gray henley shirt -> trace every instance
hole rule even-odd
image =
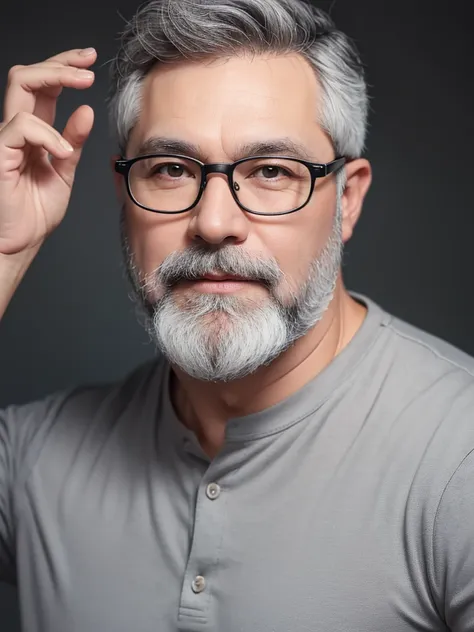
[[[366,297],[354,295],[369,307],[367,318],[351,342],[322,373],[289,398],[262,412],[228,420],[224,449],[212,461],[203,452],[194,435],[177,420],[168,396],[169,365],[160,358],[135,369],[119,383],[87,386],[0,412],[0,579],[17,584],[24,632],[403,632],[474,632],[474,360],[451,346],[395,318]]]

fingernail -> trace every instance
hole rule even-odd
[[[65,139],[62,137],[61,136],[60,141],[61,145],[68,151],[72,152],[74,149],[70,143]]]
[[[89,56],[95,53],[95,48],[91,47],[88,48],[81,50],[79,54],[82,56]]]
[[[90,79],[94,77],[94,73],[93,72],[81,69],[78,69],[76,72],[77,76],[81,77],[82,78]]]

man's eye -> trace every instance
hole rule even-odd
[[[173,178],[179,178],[183,176],[186,171],[184,165],[169,163],[155,166],[151,173],[156,174],[167,176]]]
[[[253,175],[259,177],[270,180],[273,179],[277,179],[280,177],[291,177],[292,174],[287,170],[282,167],[274,165],[263,165],[256,170]]]

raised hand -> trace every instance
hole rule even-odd
[[[64,87],[83,89],[90,87],[94,80],[94,73],[87,70],[96,60],[96,52],[92,49],[63,52],[42,62],[25,66],[14,66],[9,72],[4,104],[3,119],[0,125],[0,255],[17,254],[39,246],[61,221],[67,209],[76,170],[84,144],[92,129],[94,114],[90,106],[80,106],[69,118],[62,134],[53,128],[55,117],[57,100]]]

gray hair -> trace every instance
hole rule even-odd
[[[364,70],[354,43],[342,32],[336,29],[334,22],[325,12],[302,0],[152,0],[141,5],[122,33],[119,50],[110,67],[111,84],[107,101],[112,132],[118,141],[120,150],[124,156],[129,136],[140,115],[142,84],[144,78],[155,64],[187,60],[201,60],[245,54],[301,54],[314,69],[322,90],[322,99],[318,121],[331,138],[336,154],[350,158],[358,158],[364,149],[367,126],[368,98]]]

